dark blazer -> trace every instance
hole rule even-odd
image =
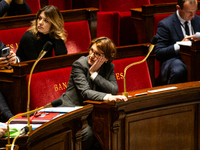
[[[174,48],[174,44],[178,41],[182,41],[184,37],[180,26],[180,22],[178,18],[176,13],[173,14],[159,22],[157,32],[156,34],[159,38],[157,42],[157,45],[155,50],[156,54],[156,59],[159,61],[164,62],[169,59],[174,58],[180,58],[180,54],[175,52]],[[194,31],[194,33],[199,32],[200,32],[200,16],[196,15],[195,16],[191,21]]]
[[[90,66],[88,63],[88,57],[83,56],[73,63],[71,73],[66,92],[64,93],[63,94],[60,98],[63,102],[63,106],[78,106],[83,105],[83,101],[88,100],[103,100],[104,96],[107,94],[117,94],[118,90],[118,87],[114,71],[114,64],[110,63],[104,63],[101,67],[97,76],[93,82],[90,76],[89,70]],[[95,86],[95,91],[94,89]]]
[[[159,38],[157,42],[157,46],[155,47],[156,59],[161,62],[161,67],[160,65],[161,71],[162,81],[164,81],[164,83],[167,79],[168,69],[169,64],[176,59],[181,59],[181,57],[180,53],[175,51],[174,46],[174,44],[178,41],[182,41],[184,37],[180,24],[180,22],[178,18],[176,11],[175,13],[166,18],[159,22],[157,32],[156,34]],[[191,21],[192,26],[194,31],[194,33],[199,32],[200,32],[200,16],[196,15],[195,16]]]

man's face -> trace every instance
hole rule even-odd
[[[191,21],[195,14],[198,8],[198,3],[197,2],[195,3],[190,4],[189,0],[188,2],[187,0],[183,5],[183,9],[181,9],[179,5],[176,6],[178,11],[179,11],[179,14],[181,18],[187,21]]]

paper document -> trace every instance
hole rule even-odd
[[[154,90],[150,90],[146,92],[152,93],[164,91],[168,90],[177,89],[177,87],[166,87],[168,88],[163,88]]]
[[[185,46],[191,46],[192,45],[192,41],[179,41],[181,42],[176,42],[177,44]]]
[[[73,107],[51,107],[43,109],[42,109],[38,112],[52,112],[65,113],[70,112],[81,108],[84,106],[77,106]]]

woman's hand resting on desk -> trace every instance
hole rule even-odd
[[[107,99],[109,101],[127,101],[128,100],[126,96],[122,95],[112,95],[110,94]]]

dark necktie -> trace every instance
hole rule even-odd
[[[185,31],[186,35],[188,35],[189,37],[190,33],[189,32],[188,21],[185,21]]]

